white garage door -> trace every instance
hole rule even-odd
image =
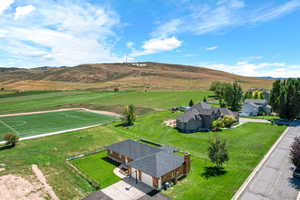
[[[143,182],[148,185],[152,187],[153,187],[153,183],[152,176],[149,175],[142,172],[142,177],[141,175],[142,182]]]

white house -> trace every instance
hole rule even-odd
[[[240,116],[242,117],[257,116],[261,114],[259,113],[263,113],[267,115],[270,115],[272,111],[272,109],[270,105],[268,105],[267,101],[263,99],[246,99],[244,104],[243,104],[242,108],[240,112]]]

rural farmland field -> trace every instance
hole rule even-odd
[[[118,118],[110,116],[98,114],[81,110],[68,110],[70,111],[50,112],[37,114],[16,116],[0,117],[0,136],[1,140],[4,134],[9,133],[15,133],[19,137],[25,137],[54,132],[61,131],[78,128],[110,122],[115,120]]]

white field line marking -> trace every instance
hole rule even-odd
[[[235,194],[232,199],[233,200],[238,200],[241,195],[244,191],[248,185],[252,180],[265,163],[270,156],[278,145],[283,138],[288,132],[290,127],[289,126],[277,140],[273,145],[269,151],[267,153],[256,167],[248,177],[246,180]],[[300,200],[300,199],[296,199],[299,200]]]
[[[297,199],[295,200],[300,200],[300,191],[297,196]]]
[[[94,110],[88,109],[81,107],[77,108],[68,108],[52,110],[45,111],[29,112],[22,113],[6,114],[0,115],[0,117],[4,117],[19,116],[27,115],[40,114],[44,113],[59,112],[75,110],[84,110],[88,112],[92,112],[104,115],[116,116],[117,117],[122,117],[122,115],[112,112],[106,111]]]
[[[41,134],[32,136],[24,137],[19,139],[19,141],[21,141],[35,139],[49,136],[61,134],[71,132],[73,132],[85,129],[96,127],[105,124],[103,123],[99,123],[101,124],[97,124],[83,127],[71,129],[61,131],[46,133]],[[1,141],[3,142],[0,142],[0,144],[5,144],[5,141]]]
[[[0,124],[1,123],[9,129],[15,133],[19,135],[20,133],[15,129],[10,126],[6,123],[4,121],[0,120]]]

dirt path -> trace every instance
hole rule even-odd
[[[48,193],[52,200],[59,200],[59,199],[56,195],[51,186],[48,184],[46,179],[44,175],[40,169],[39,169],[37,165],[32,165],[32,170],[36,176],[38,180],[42,183],[47,193]]]
[[[18,113],[10,114],[6,114],[0,115],[0,117],[3,117],[18,116],[28,115],[37,114],[47,113],[56,112],[68,111],[75,110],[84,110],[88,112],[92,112],[100,114],[113,116],[117,117],[121,117],[123,116],[117,113],[106,111],[93,110],[84,108],[66,108],[64,109],[60,109],[44,111],[30,112]]]

